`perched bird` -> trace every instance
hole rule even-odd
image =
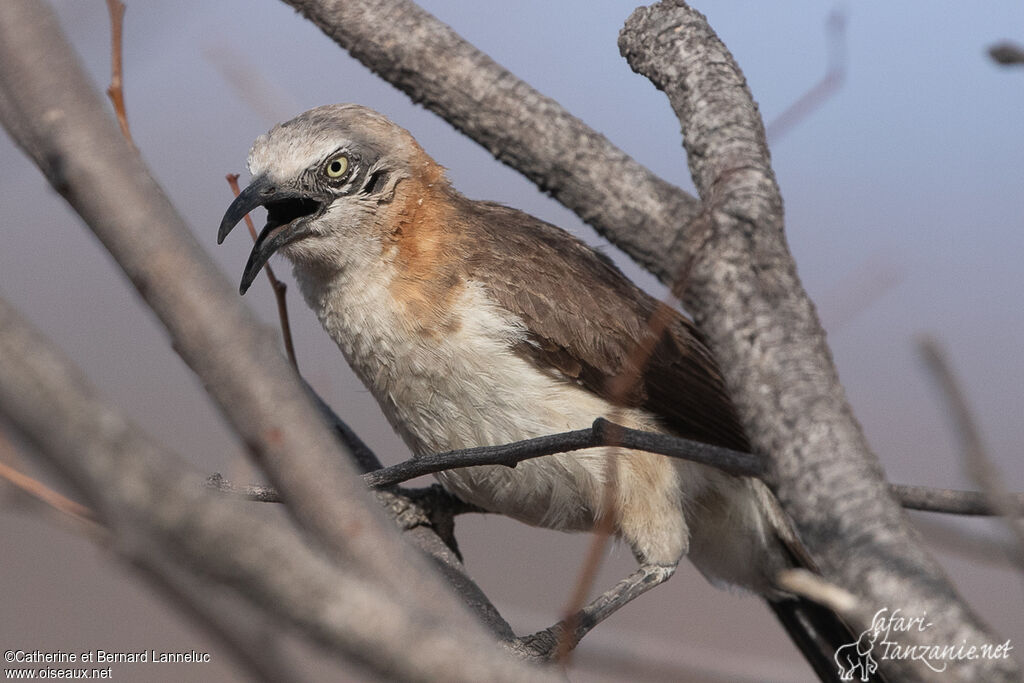
[[[712,355],[689,320],[673,310],[664,333],[654,340],[649,323],[660,303],[636,287],[610,261],[564,231],[520,211],[494,203],[467,199],[450,185],[444,171],[404,129],[366,107],[346,104],[317,107],[257,138],[247,159],[253,181],[230,206],[219,229],[218,242],[253,208],[266,207],[267,221],[254,246],[240,285],[243,294],[271,255],[279,251],[293,263],[295,277],[306,301],[415,455],[504,443],[586,427],[599,415],[633,428],[662,432],[740,450],[749,450]],[[669,578],[684,555],[712,582],[743,587],[767,597],[796,639],[829,637],[793,606],[815,609],[777,589],[775,576],[794,564],[794,537],[770,491],[757,480],[728,475],[714,468],[638,451],[622,451],[614,461],[614,500],[605,500],[606,447],[530,459],[516,467],[482,466],[446,471],[437,477],[451,493],[482,508],[538,526],[569,531],[590,531],[600,517],[611,516],[615,534],[631,548],[641,568],[584,611],[584,618],[598,621],[633,597]],[[611,380],[632,368],[639,379],[624,391]],[[638,368],[637,348],[647,342],[653,350]]]

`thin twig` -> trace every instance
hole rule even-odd
[[[715,467],[732,474],[759,477],[765,473],[765,463],[757,456],[668,435],[631,429],[598,417],[590,428],[530,439],[499,446],[487,446],[422,456],[363,475],[364,482],[372,488],[380,488],[396,484],[420,476],[455,468],[482,465],[502,465],[513,467],[523,460],[577,450],[613,445],[628,449],[645,451],[688,460]],[[610,430],[614,430],[614,441],[609,436]]]
[[[201,53],[203,57],[215,67],[236,96],[269,123],[275,123],[291,118],[300,108],[287,91],[269,79],[259,65],[218,36],[215,40],[203,46]]]
[[[129,142],[133,142],[126,115],[123,87],[122,34],[125,5],[119,0],[107,0],[107,5],[110,17],[111,31],[111,82],[106,92],[113,105],[122,134]]]
[[[963,456],[968,473],[978,485],[991,506],[1003,519],[1015,537],[1017,544],[1013,554],[1014,560],[1024,569],[1024,522],[1021,505],[1004,485],[1001,474],[988,455],[971,409],[943,350],[935,339],[925,336],[918,343],[919,350],[930,373],[937,383],[953,422],[953,426],[960,441]]]
[[[1002,514],[993,507],[987,495],[983,492],[936,488],[920,486],[890,484],[890,490],[904,508],[921,511],[972,516],[992,516]],[[1019,514],[1024,507],[1024,493],[1007,493],[1008,499],[1012,501]]]
[[[554,454],[610,445],[608,429],[622,429],[621,439],[614,443],[623,447],[694,461],[732,473],[755,477],[763,476],[763,463],[756,456],[667,435],[630,429],[599,418],[591,428],[556,434],[502,445],[466,449],[419,457],[364,474],[363,479],[368,487],[380,489],[396,485],[417,477],[457,468],[484,465],[501,465],[512,467],[525,460]],[[927,512],[974,516],[997,515],[982,492],[896,484],[890,484],[890,491],[904,508]],[[280,497],[272,487],[236,485],[225,480],[217,473],[208,478],[208,484],[221,491],[264,502],[280,502]],[[1024,493],[1011,493],[1011,499],[1018,505],[1024,505]]]
[[[826,28],[829,53],[829,65],[821,80],[808,90],[772,121],[765,126],[766,136],[771,143],[776,141],[822,105],[840,89],[845,79],[846,70],[845,13],[835,9],[826,20]]]
[[[298,366],[290,326],[286,298],[287,285],[276,277],[269,263],[266,263],[264,269],[275,296],[286,354],[293,367],[298,371]],[[239,196],[240,190],[238,182],[239,174],[227,174],[226,178],[235,196]],[[256,241],[258,236],[251,217],[247,214],[244,219],[249,232],[254,242]]]
[[[60,494],[36,479],[21,472],[0,459],[0,477],[28,495],[61,513],[92,528],[101,528],[94,513],[87,507]],[[9,454],[13,454],[13,448],[0,433],[0,453],[4,453],[4,460],[10,459]]]

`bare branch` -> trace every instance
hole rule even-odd
[[[363,480],[369,486],[377,488],[393,485],[420,476],[455,468],[487,464],[513,466],[526,459],[587,448],[613,445],[667,455],[717,467],[731,473],[758,476],[764,473],[764,461],[756,456],[673,436],[626,428],[598,417],[590,428],[530,439],[500,446],[486,446],[432,455],[425,455],[364,475]]]
[[[294,671],[287,663],[284,653],[276,652],[264,634],[279,631],[280,627],[270,628],[265,616],[250,608],[243,618],[235,619],[242,604],[236,600],[229,606],[224,604],[226,596],[223,590],[211,589],[209,582],[167,562],[159,563],[155,558],[136,555],[129,558],[154,581],[175,604],[222,641],[234,654],[237,662],[258,680],[271,681],[294,679]],[[109,547],[112,537],[109,529],[99,524],[91,510],[62,496],[40,482],[19,472],[3,462],[13,460],[13,447],[0,431],[0,476],[65,519],[74,520],[74,531],[86,530],[86,535],[105,547]],[[254,634],[259,629],[264,633]]]
[[[973,516],[990,516],[1002,514],[993,508],[984,492],[957,490],[905,485],[890,484],[890,490],[903,508],[922,511]],[[1019,512],[1024,506],[1024,493],[1007,493],[1008,497]]]
[[[174,348],[201,379],[227,419],[288,503],[288,512],[338,559],[359,562],[414,604],[423,599],[457,622],[470,623],[472,619],[437,578],[424,571],[424,561],[400,542],[392,526],[356,480],[352,466],[326,427],[291,367],[191,235],[138,156],[113,125],[68,46],[52,14],[29,0],[0,2],[0,117],[12,136],[89,225],[169,331]]]
[[[698,214],[696,199],[658,177],[548,97],[543,96],[455,33],[450,27],[408,0],[285,0],[371,70],[490,151],[495,157],[524,175],[618,245],[635,260],[669,284],[676,272],[666,269],[662,256],[672,246],[679,224]]]
[[[286,297],[287,285],[277,278],[268,262],[264,267],[264,271],[271,286],[275,297],[286,355],[294,368],[298,371],[298,367],[289,320]],[[240,191],[238,180],[238,174],[227,174],[226,179],[235,197],[239,195]],[[257,240],[258,235],[250,215],[246,213],[244,220],[250,235],[254,242]]]
[[[997,511],[1016,539],[1014,558],[1020,567],[1024,569],[1024,509],[1004,485],[1002,476],[988,454],[970,407],[944,353],[936,340],[926,336],[918,342],[919,350],[931,374],[937,383],[953,422],[954,429],[959,439],[967,471],[977,484],[993,509]]]
[[[135,150],[123,139],[85,77],[51,13],[31,0],[6,0],[0,4],[0,120],[14,139],[91,227],[168,330],[174,348],[201,379],[214,400],[288,504],[287,509],[303,529],[339,564],[355,563],[368,575],[386,584],[390,597],[430,613],[447,629],[480,630],[480,617],[500,634],[503,622],[487,618],[489,604],[465,575],[444,542],[424,526],[405,535],[435,561],[434,567],[400,540],[393,525],[355,477],[351,463],[320,417],[320,412],[273,339],[248,312],[154,182]],[[466,604],[460,603],[435,570],[462,594]]]
[[[758,452],[772,455],[774,490],[827,581],[856,593],[865,605],[944,615],[928,632],[909,634],[918,644],[983,643],[995,640],[957,595],[934,560],[915,541],[898,506],[888,492],[881,469],[847,403],[812,303],[804,292],[783,236],[782,203],[770,164],[762,122],[738,66],[699,13],[677,0],[634,11],[620,36],[620,49],[632,67],[665,91],[681,123],[691,172],[704,204],[702,234],[691,236],[673,256],[681,265],[693,262],[683,298],[719,361],[746,431]],[[958,662],[956,674],[965,680],[1020,676],[1013,661]],[[919,662],[891,661],[893,676],[925,678],[929,671]]]
[[[567,432],[496,446],[479,447],[417,457],[385,468],[379,467],[363,474],[363,481],[371,488],[386,488],[420,476],[458,468],[482,465],[500,465],[512,467],[525,460],[548,455],[608,445],[606,434],[610,427],[622,429],[621,447],[697,462],[735,474],[763,478],[766,472],[763,459],[753,455],[668,435],[625,428],[598,417],[591,428]],[[889,490],[902,507],[919,511],[974,516],[990,516],[1000,514],[993,509],[982,492],[896,484],[889,484]],[[239,485],[226,481],[217,473],[207,479],[207,485],[223,492],[260,502],[281,502],[279,494],[272,487]],[[1024,493],[1010,493],[1015,505],[1024,505]]]
[[[371,668],[380,677],[407,680],[485,680],[532,681],[545,674],[508,659],[474,620],[451,619],[426,601],[412,602],[379,576],[370,575],[355,561],[332,562],[328,555],[308,546],[287,522],[259,517],[191,481],[173,455],[163,450],[89,388],[79,372],[0,299],[0,414],[84,494],[116,539],[114,547],[130,561],[141,564],[175,585],[191,570],[196,580],[211,581],[246,598],[250,604],[338,654]],[[178,594],[191,603],[208,593],[191,593],[191,579]]]

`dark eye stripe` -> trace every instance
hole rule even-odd
[[[360,192],[362,194],[371,194],[376,191],[386,182],[387,174],[384,170],[380,169],[372,174],[367,181]]]

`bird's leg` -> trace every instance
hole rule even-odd
[[[675,573],[676,565],[642,564],[637,570],[592,601],[575,614],[546,629],[517,638],[508,645],[516,654],[532,660],[547,661],[553,659],[561,649],[572,649],[591,629],[622,607],[649,590],[669,579]]]

